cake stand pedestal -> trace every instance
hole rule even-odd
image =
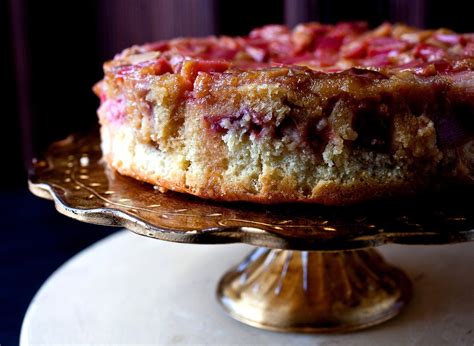
[[[411,283],[404,273],[384,261],[378,251],[372,249],[364,250],[330,252],[286,251],[271,249],[257,248],[240,264],[223,276],[218,287],[218,299],[229,314],[236,319],[252,326],[280,331],[311,332],[340,332],[360,329],[383,322],[395,316],[408,301],[411,295]]]
[[[173,242],[210,244],[244,242],[258,247],[241,263],[226,273],[218,285],[217,294],[219,301],[232,317],[252,326],[280,331],[313,332],[343,332],[365,328],[383,322],[397,315],[411,297],[411,283],[402,271],[386,263],[373,247],[388,243],[417,244],[443,244],[467,241],[474,239],[474,219],[471,206],[455,192],[421,196],[415,199],[334,208],[312,205],[294,205],[263,206],[243,203],[218,203],[171,192],[161,193],[150,186],[116,174],[103,164],[97,135],[72,136],[51,146],[43,159],[34,162],[29,181],[30,190],[36,195],[53,200],[58,211],[75,219],[96,224],[123,226],[140,235]]]

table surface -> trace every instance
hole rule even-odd
[[[287,344],[310,345],[320,344],[369,345],[393,344],[416,345],[472,345],[474,341],[474,278],[471,267],[474,263],[473,244],[430,246],[389,245],[379,248],[388,261],[404,269],[414,282],[414,297],[406,309],[395,319],[370,329],[350,334],[324,335],[285,334],[261,330],[241,324],[227,316],[215,299],[216,284],[223,273],[233,265],[238,263],[253,247],[244,244],[221,245],[199,245],[170,243],[141,237],[126,231],[121,231],[93,245],[68,261],[47,280],[33,300],[24,319],[21,335],[21,345],[36,344],[116,344],[121,343],[146,344]]]

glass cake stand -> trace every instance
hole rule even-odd
[[[403,272],[387,263],[373,247],[389,243],[410,244],[444,244],[474,240],[474,217],[471,204],[462,195],[472,195],[472,191],[454,191],[389,202],[380,202],[349,207],[326,207],[318,205],[287,204],[272,206],[265,206],[246,203],[226,203],[209,201],[171,192],[163,193],[157,188],[114,173],[102,163],[98,134],[81,136],[71,136],[50,146],[43,159],[34,161],[29,178],[29,189],[37,196],[53,200],[58,211],[77,220],[102,225],[123,226],[140,235],[162,240],[186,243],[219,244],[240,242],[258,246],[245,260],[227,272],[221,279],[217,289],[217,296],[224,309],[234,318],[252,326],[279,331],[314,332],[343,332],[365,328],[383,322],[397,315],[410,299],[412,287],[409,279]]]

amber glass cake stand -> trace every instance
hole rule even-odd
[[[313,205],[282,205],[270,207],[251,204],[210,202],[171,192],[163,193],[150,186],[116,174],[103,166],[97,135],[72,136],[51,146],[43,158],[34,162],[30,174],[30,189],[36,195],[53,200],[58,211],[78,220],[97,224],[123,226],[140,235],[172,242],[214,244],[241,242],[258,246],[244,261],[228,271],[220,281],[217,291],[218,299],[226,311],[234,318],[252,326],[280,331],[315,332],[342,332],[364,328],[383,322],[397,315],[411,297],[411,282],[403,272],[387,263],[373,247],[388,243],[415,244],[442,244],[467,241],[474,239],[474,219],[471,203],[466,203],[460,192],[443,193],[414,199],[347,207],[332,208]],[[469,190],[462,193],[473,195]]]

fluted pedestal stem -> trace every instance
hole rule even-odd
[[[374,249],[334,252],[317,252],[277,250],[257,248],[240,264],[225,274],[218,286],[218,299],[231,316],[240,321],[253,326],[280,331],[315,332],[341,332],[365,328],[383,322],[397,315],[410,298],[411,292],[411,283],[403,272],[386,263],[378,252]]]

